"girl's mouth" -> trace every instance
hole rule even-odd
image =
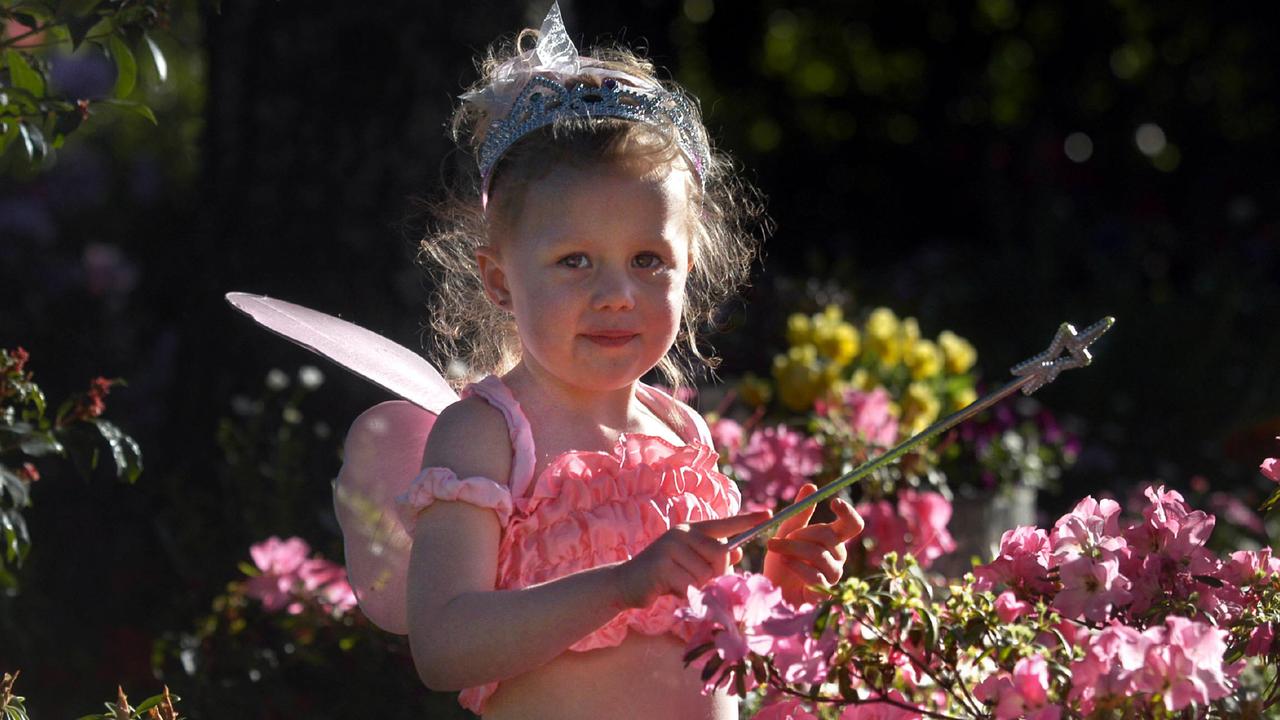
[[[592,342],[604,347],[620,347],[628,343],[638,335],[634,334],[612,334],[602,335],[584,334],[583,337]]]

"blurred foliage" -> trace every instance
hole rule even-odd
[[[55,2],[51,0],[3,0],[0,4],[0,46],[5,74],[0,82],[0,162],[0,173],[20,174],[32,168],[50,167],[56,149],[91,115],[93,105],[119,108],[157,123],[153,111],[144,103],[131,98],[137,85],[140,53],[145,55],[159,82],[165,82],[169,64],[150,32],[167,27],[169,0],[77,0],[73,2]],[[77,96],[58,86],[51,50],[65,51],[67,45],[73,54],[84,46],[108,60],[114,71],[114,81],[108,96]],[[11,145],[22,152],[6,153]]]
[[[25,367],[30,357],[22,347],[11,350],[0,348],[0,528],[3,532],[3,551],[0,555],[0,592],[12,595],[18,591],[19,581],[16,574],[30,550],[32,540],[22,511],[32,505],[31,486],[42,477],[34,461],[44,464],[53,457],[68,461],[86,481],[98,466],[101,450],[105,447],[112,460],[116,477],[128,483],[134,483],[142,472],[142,457],[138,443],[113,423],[101,417],[106,408],[104,399],[113,385],[124,385],[119,379],[95,378],[87,392],[74,395],[61,403],[51,419],[48,415],[45,395],[33,379],[34,373]]]

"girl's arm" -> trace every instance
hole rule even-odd
[[[408,578],[409,639],[415,663],[423,683],[437,690],[455,690],[520,675],[550,660],[627,608],[646,606],[661,594],[684,593],[690,584],[699,585],[727,569],[731,555],[717,539],[745,530],[764,519],[760,513],[672,528],[629,562],[598,567],[520,590],[494,590],[501,528],[494,511],[459,502],[436,502],[418,516]],[[505,478],[509,474],[510,445],[504,420],[491,407],[461,402],[444,411],[432,430],[423,464],[449,467],[461,477],[479,476]]]

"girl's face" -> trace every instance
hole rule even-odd
[[[586,390],[609,390],[627,386],[655,366],[675,341],[681,321],[686,280],[691,259],[688,171],[664,168],[657,172],[609,166],[579,167],[561,165],[527,188],[515,216],[494,231],[495,244],[478,250],[479,271],[491,299],[513,313],[522,345],[522,363],[567,385]]]

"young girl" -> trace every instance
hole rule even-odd
[[[478,173],[470,191],[456,191],[442,213],[446,226],[424,241],[424,253],[436,267],[435,325],[447,356],[479,376],[429,429],[420,473],[398,502],[413,541],[407,576],[407,631],[420,679],[435,690],[461,690],[460,704],[486,718],[737,718],[737,702],[723,693],[704,695],[698,670],[682,666],[685,632],[675,614],[689,590],[726,571],[742,557],[720,541],[766,520],[768,513],[739,514],[739,492],[716,468],[717,457],[704,421],[688,406],[638,380],[654,368],[679,387],[682,361],[703,359],[693,334],[744,280],[755,246],[739,220],[747,215],[725,160],[713,153],[695,107],[679,90],[656,80],[652,66],[621,50],[579,57],[553,8],[542,28],[536,47],[489,59],[478,87],[465,95],[453,127],[478,158]],[[848,540],[861,531],[861,521],[847,503],[836,500],[834,523],[809,525],[807,515],[784,524],[769,545],[764,571],[793,602],[806,599],[807,587],[839,581]],[[386,428],[366,423],[351,434],[387,434]]]

